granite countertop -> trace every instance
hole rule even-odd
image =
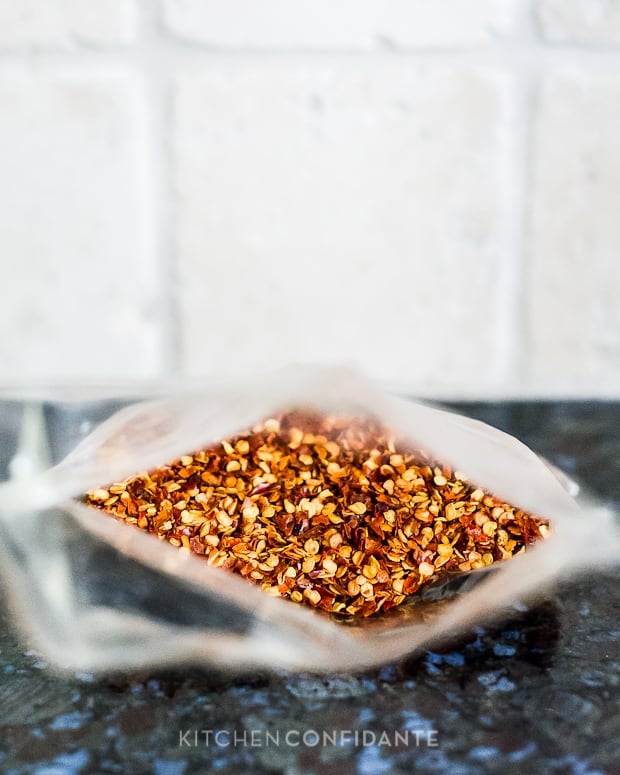
[[[232,677],[199,670],[154,671],[126,676],[56,675],[15,633],[5,606],[0,607],[0,772],[45,775],[88,772],[175,775],[206,772],[379,774],[412,772],[458,775],[485,773],[569,773],[579,775],[620,772],[620,571],[578,578],[549,591],[543,603],[529,609],[524,606],[499,627],[476,630],[446,650],[429,652],[408,661],[355,675],[314,676],[265,673]],[[513,433],[602,498],[620,508],[620,402],[519,402],[453,404],[454,408]],[[64,406],[45,407],[51,438],[62,426],[64,442],[87,431],[95,406],[70,411]],[[0,480],[15,449],[21,405],[0,400]]]

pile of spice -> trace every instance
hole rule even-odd
[[[524,550],[528,544],[548,534],[548,521],[529,515],[469,483],[464,475],[399,441],[376,420],[330,416],[312,411],[293,411],[265,420],[248,431],[153,470],[87,493],[86,502],[177,546],[204,556],[210,564],[231,570],[261,586],[266,592],[337,614],[367,616],[396,607],[425,584],[505,560]]]

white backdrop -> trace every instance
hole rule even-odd
[[[352,362],[386,383],[423,395],[618,395],[620,381],[620,0],[160,0],[0,0],[0,385],[202,377],[294,361]]]

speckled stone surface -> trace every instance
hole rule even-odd
[[[523,608],[496,629],[478,629],[446,651],[427,653],[418,658],[361,674],[327,676],[268,674],[234,677],[190,670],[95,678],[87,674],[61,678],[49,672],[39,656],[16,636],[4,607],[0,616],[0,772],[45,775],[88,772],[181,775],[192,773],[332,773],[370,775],[413,772],[458,775],[485,773],[568,773],[579,775],[620,772],[620,571],[568,581],[548,594],[545,602],[532,609]],[[620,403],[547,403],[455,404],[458,409],[512,432],[607,501],[620,507]],[[51,405],[46,414],[53,439],[56,432],[59,446],[67,443],[67,428],[77,437],[88,430],[88,415],[98,407],[85,408],[83,417]],[[20,406],[0,402],[0,479],[15,448]],[[327,733],[326,745],[316,744]]]

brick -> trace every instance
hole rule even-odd
[[[510,28],[512,17],[512,0],[434,0],[431,4],[425,0],[391,0],[387,3],[380,0],[263,0],[259,3],[254,0],[229,0],[225,3],[214,0],[164,0],[164,19],[169,30],[178,37],[216,47],[248,48],[329,48],[418,47],[450,45],[469,45],[483,43],[505,33]]]
[[[620,45],[620,0],[538,0],[537,9],[538,20],[545,39],[556,42],[573,42],[606,45]]]
[[[482,71],[398,64],[368,67],[348,61],[333,67],[280,67],[276,64],[223,65],[207,74],[182,76],[174,108],[180,305],[184,372],[194,375],[291,360],[357,362],[379,378],[408,385],[443,384],[459,391],[464,384],[502,377],[499,328],[505,304],[497,287],[508,252],[504,239],[504,81]]]
[[[135,32],[136,12],[133,0],[98,0],[91,2],[79,0],[0,0],[0,49],[43,48],[65,48],[80,44],[96,46],[115,46],[128,44],[133,40]]]
[[[620,388],[620,266],[618,258],[620,227],[616,203],[620,186],[620,79],[581,76],[560,72],[548,77],[541,91],[536,129],[536,138],[530,269],[528,284],[528,338],[531,375],[536,384],[594,395]]]
[[[0,293],[0,357],[4,381],[50,380],[143,377],[157,373],[159,366],[158,286],[150,241],[149,198],[143,153],[142,113],[138,83],[123,75],[50,76],[5,76],[0,79],[0,181],[0,229],[4,267]]]

